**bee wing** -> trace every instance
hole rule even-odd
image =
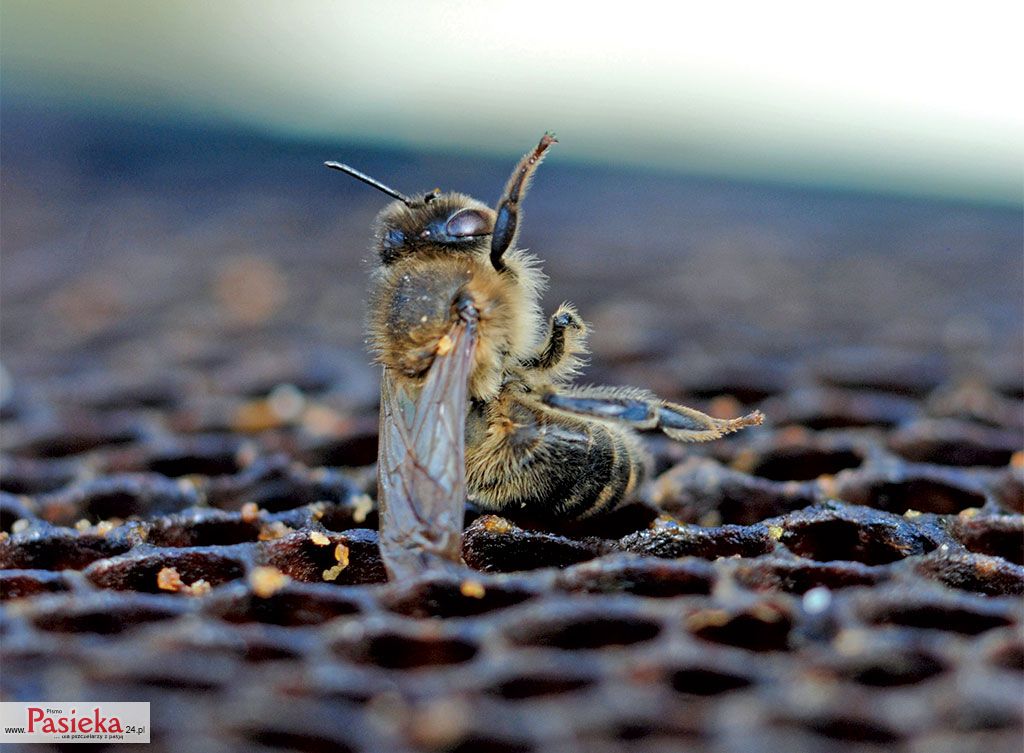
[[[465,481],[465,425],[469,380],[477,339],[476,321],[463,319],[456,323],[442,343],[450,348],[440,348],[417,395],[411,393],[398,382],[387,367],[382,376],[378,466],[378,501],[381,515],[380,542],[382,559],[392,579],[412,577],[429,569],[451,569],[461,564],[461,540],[466,496]]]

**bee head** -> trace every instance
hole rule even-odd
[[[375,241],[382,263],[389,264],[406,255],[429,253],[441,254],[448,253],[487,252],[494,223],[494,211],[478,201],[464,194],[431,192],[423,200],[406,204],[401,201],[393,202],[379,214],[375,223]]]
[[[549,147],[558,141],[552,132],[546,132],[535,148],[525,154],[514,169],[496,209],[492,210],[471,197],[457,193],[442,194],[439,189],[412,198],[347,165],[335,162],[325,162],[326,166],[341,171],[397,199],[378,215],[376,225],[377,248],[382,264],[388,265],[405,256],[427,253],[442,254],[476,252],[488,248],[490,261],[495,271],[502,272],[507,269],[502,256],[515,243],[520,215],[519,206],[531,178]]]
[[[389,264],[404,256],[425,251],[462,253],[484,248],[493,230],[495,219],[495,212],[475,199],[460,193],[441,193],[439,189],[411,198],[351,167],[337,162],[324,162],[326,166],[339,170],[397,199],[378,214],[375,224],[376,245],[383,264]]]

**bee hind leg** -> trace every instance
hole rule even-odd
[[[685,406],[665,401],[646,391],[628,388],[585,387],[562,391],[549,391],[541,397],[542,402],[552,408],[566,412],[621,422],[638,429],[657,429],[676,441],[700,442],[713,440],[747,427],[761,424],[765,416],[758,410],[736,419],[719,419]]]

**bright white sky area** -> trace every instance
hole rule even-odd
[[[717,175],[1019,203],[1024,165],[1024,3],[1016,2],[705,2],[430,2],[426,0],[163,0],[47,0],[2,0],[0,20],[5,94],[213,119],[297,137],[515,155],[547,128],[560,134],[562,159],[641,165]]]

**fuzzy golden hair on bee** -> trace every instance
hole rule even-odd
[[[437,344],[451,326],[453,301],[461,294],[473,300],[478,313],[480,338],[475,355],[469,391],[474,400],[488,400],[498,394],[507,364],[528,357],[535,344],[541,321],[538,298],[545,279],[534,259],[521,252],[508,253],[504,274],[494,270],[485,254],[433,253],[410,255],[376,268],[373,273],[368,322],[369,344],[376,362],[410,379],[421,379],[433,362]]]
[[[518,248],[521,205],[533,175],[556,138],[547,133],[515,166],[494,209],[465,194],[435,191],[408,196],[346,165],[330,164],[394,198],[374,221],[375,261],[371,277],[368,318],[368,343],[383,371],[381,399],[381,442],[378,466],[382,554],[391,573],[415,572],[422,564],[416,552],[432,552],[444,562],[457,562],[463,500],[468,496],[480,508],[507,514],[523,511],[535,518],[583,518],[610,511],[636,492],[650,465],[638,431],[660,431],[676,441],[709,441],[763,421],[759,411],[734,419],[715,418],[633,387],[574,387],[587,351],[588,327],[572,303],[564,302],[545,321],[539,303],[546,280],[535,257]]]

